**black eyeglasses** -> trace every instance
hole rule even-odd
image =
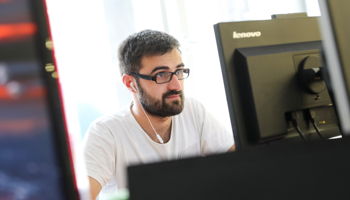
[[[174,74],[175,74],[178,80],[182,80],[188,78],[190,71],[190,69],[186,68],[188,69],[179,69],[174,72],[162,72],[158,73],[154,76],[145,75],[136,73],[131,73],[128,75],[137,76],[146,80],[150,80],[154,81],[158,84],[161,84],[166,83],[171,81]]]

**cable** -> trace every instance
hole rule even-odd
[[[311,122],[313,125],[315,129],[319,136],[323,139],[325,139],[322,135],[318,127],[317,126],[315,118],[316,118],[316,114],[314,110],[313,112],[310,108],[309,111],[309,115]]]
[[[299,117],[297,113],[296,112],[292,112],[291,115],[293,125],[301,137],[304,141],[307,141],[299,126],[297,122],[297,120]]]
[[[143,107],[140,101],[139,103],[140,105],[150,124],[155,133],[157,138],[161,144],[164,144],[164,142],[159,134],[158,134],[153,126],[153,125],[150,120]],[[131,81],[130,85],[132,88],[132,90],[133,88],[136,92],[137,90],[134,86],[132,82]]]
[[[315,120],[312,120],[312,123],[315,129],[319,136],[323,139],[325,139],[322,135],[319,129],[316,124]]]
[[[151,122],[142,105],[140,101],[140,103],[141,107],[149,122],[156,135],[157,138],[161,144],[164,144],[164,142],[160,136],[156,131]]]
[[[301,131],[301,130],[296,121],[293,121],[293,124],[297,131],[301,137],[302,139],[306,141],[306,139],[304,135]]]

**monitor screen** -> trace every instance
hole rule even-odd
[[[52,44],[50,38],[44,1],[12,0],[0,1],[0,135],[0,199],[78,199],[67,138],[59,92],[52,51]]]
[[[285,143],[299,142],[331,138],[340,134],[337,117],[323,77],[323,63],[320,53],[322,46],[321,37],[316,17],[303,17],[290,15],[290,17],[284,15],[271,20],[219,23],[214,26],[222,71],[236,146],[238,150],[253,148],[269,145],[281,145]]]

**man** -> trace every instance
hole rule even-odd
[[[150,30],[145,30],[128,37],[120,46],[119,53],[120,68],[123,83],[132,93],[133,102],[114,115],[102,117],[92,123],[84,139],[84,152],[93,200],[100,193],[108,193],[126,187],[126,167],[131,164],[139,164],[162,161],[172,159],[178,159],[193,156],[201,156],[216,153],[221,153],[234,150],[233,136],[215,119],[210,115],[200,103],[193,99],[184,99],[184,79],[189,76],[190,70],[184,66],[179,48],[179,43],[174,37],[162,32]]]

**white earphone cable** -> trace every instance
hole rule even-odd
[[[164,142],[160,136],[156,131],[151,122],[142,105],[141,106],[141,102],[140,101],[140,105],[149,122],[156,135],[157,138],[161,144],[164,144]]]

